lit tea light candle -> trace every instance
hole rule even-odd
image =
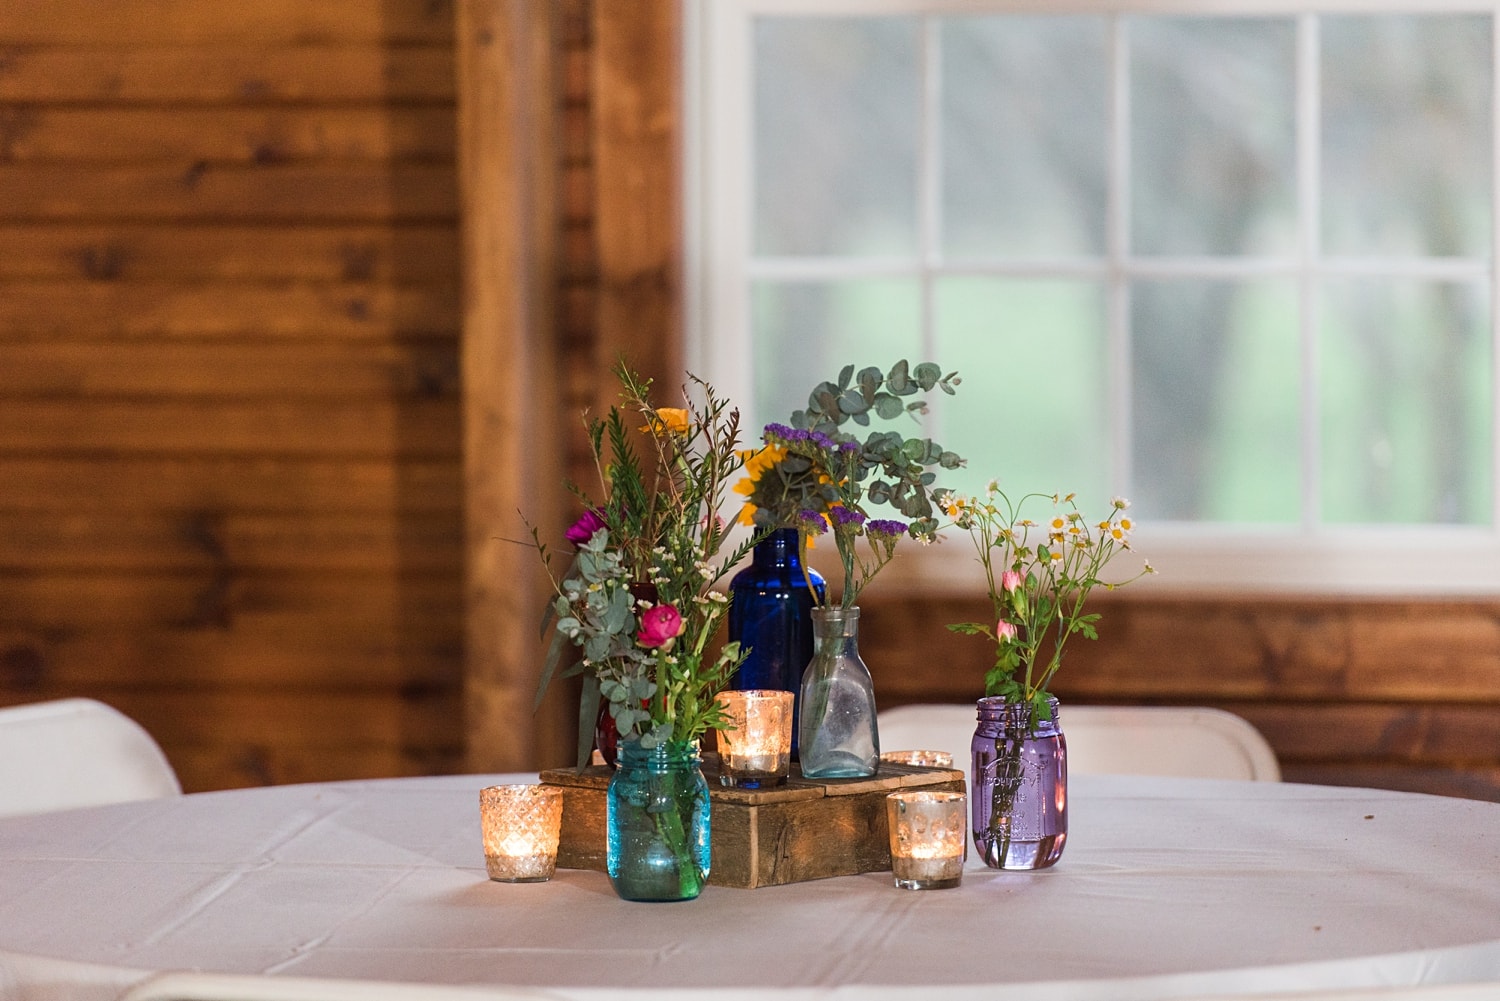
[[[720,782],[726,786],[756,788],[780,785],[786,782],[789,769],[794,696],[792,692],[776,690],[723,691],[716,697],[729,720],[729,726],[718,732],[720,755]]]
[[[884,752],[879,756],[882,762],[913,766],[940,768],[953,768],[953,755],[945,751],[916,749]]]
[[[960,885],[966,849],[966,796],[963,792],[945,791],[908,791],[888,794],[886,803],[892,871],[896,887],[904,889],[938,889]]]
[[[492,880],[507,882],[535,882],[549,880],[555,871],[564,793],[557,787],[531,784],[490,786],[480,791],[481,824],[487,872]]]

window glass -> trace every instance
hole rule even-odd
[[[1107,21],[1099,17],[990,17],[944,19],[941,30],[943,249],[950,257],[1050,257],[1101,254],[1105,248],[1108,80]]]
[[[1321,357],[1323,519],[1333,523],[1488,523],[1493,479],[1491,420],[1489,297],[1484,286],[1411,280],[1353,279],[1327,282],[1324,294]]]
[[[1150,254],[1287,254],[1296,250],[1295,201],[1295,24],[1289,19],[1139,17],[1129,19],[1131,109],[1132,251]]]
[[[1300,359],[1296,286],[1292,281],[1183,280],[1141,281],[1132,286],[1132,397],[1134,460],[1133,498],[1143,519],[1296,525],[1301,514]]]
[[[1489,255],[1491,248],[1491,122],[1492,66],[1490,18],[1477,16],[1345,16],[1321,18],[1322,45],[1324,250],[1335,255]]]
[[[866,280],[821,282],[757,282],[753,288],[752,303],[756,381],[754,421],[743,437],[754,442],[759,436],[760,424],[771,421],[786,422],[794,410],[805,408],[810,390],[822,380],[834,380],[845,365],[888,367],[901,357],[914,358],[921,354],[920,290],[915,280]]]
[[[966,379],[954,397],[940,397],[933,406],[935,435],[942,444],[969,459],[967,471],[944,478],[962,492],[979,493],[993,477],[1008,491],[1075,492],[1095,510],[1108,505],[1111,468],[1106,322],[1102,287],[1090,282],[949,278],[938,284],[936,300],[936,355]]]
[[[919,21],[914,18],[763,18],[756,21],[753,165],[755,252],[768,255],[912,255],[917,249],[916,174],[919,151]]]

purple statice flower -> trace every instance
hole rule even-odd
[[[768,438],[778,438],[784,440],[788,439],[794,430],[786,425],[772,422],[765,425],[764,430],[763,437]]]
[[[866,517],[863,513],[843,506],[836,506],[831,509],[831,515],[837,526],[860,525],[864,524]]]
[[[815,510],[805,509],[798,512],[797,517],[801,523],[801,527],[804,532],[814,535],[820,535],[825,533],[827,529],[827,523],[823,515]]]
[[[839,449],[839,444],[827,435],[816,431],[809,433],[809,438],[813,444],[823,449],[830,451],[835,451]]]
[[[866,533],[870,535],[884,535],[893,537],[905,534],[909,527],[901,521],[888,519],[876,519],[868,522],[865,527]]]
[[[856,440],[851,439],[843,442],[839,447],[842,451],[849,452],[855,452],[861,449],[860,443]]]

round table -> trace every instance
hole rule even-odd
[[[501,884],[486,879],[478,821],[478,789],[517,776],[448,776],[239,790],[0,820],[0,997],[110,999],[155,971],[185,969],[416,982],[544,985],[561,997],[888,997],[959,998],[1107,1001],[1346,986],[1500,980],[1500,804],[1384,791],[1272,783],[1080,776],[1070,785],[1071,829],[1063,860],[1054,869],[1027,874],[989,871],[971,857],[960,888],[903,892],[882,872],[751,890],[708,887],[697,901],[669,904],[624,903],[598,871],[561,870],[546,884]]]

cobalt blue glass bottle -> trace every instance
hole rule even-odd
[[[727,636],[751,650],[729,685],[736,690],[775,689],[799,693],[794,708],[792,755],[797,757],[801,679],[813,653],[813,632],[811,612],[815,602],[807,587],[809,577],[821,603],[826,592],[823,577],[809,567],[805,576],[799,552],[799,530],[783,527],[755,545],[751,565],[738,572],[731,581]]]

